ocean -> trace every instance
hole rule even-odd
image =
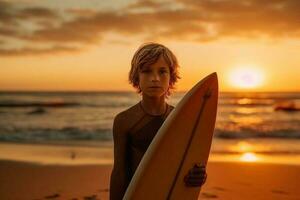
[[[112,125],[114,116],[118,113],[137,103],[142,98],[134,92],[0,92],[0,142],[69,144],[72,141],[78,144],[93,145],[98,142],[112,142]],[[215,132],[212,150],[216,153],[232,153],[242,151],[246,148],[250,148],[257,153],[274,154],[300,154],[300,113],[299,109],[300,101],[300,92],[290,93],[225,93],[220,94]],[[184,96],[185,92],[176,92],[167,100],[170,105],[176,106],[180,99]]]

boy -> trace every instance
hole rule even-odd
[[[146,43],[139,48],[134,55],[131,64],[131,69],[129,75],[129,81],[137,90],[142,95],[142,100],[135,105],[117,115],[114,120],[113,127],[114,153],[114,165],[111,176],[110,185],[110,200],[121,200],[124,195],[133,175],[149,145],[166,118],[175,107],[167,104],[165,100],[170,94],[170,90],[173,89],[175,84],[180,77],[178,75],[178,63],[176,57],[168,48],[163,45],[155,43]],[[206,173],[205,166],[196,166],[188,172],[184,180],[187,187],[198,187],[204,184],[206,177]]]

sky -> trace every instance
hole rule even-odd
[[[294,0],[182,0],[165,1],[143,0],[138,1],[130,0],[99,1],[95,0],[5,0],[0,1],[0,90],[11,91],[122,91],[130,91],[134,90],[128,82],[128,74],[132,57],[139,46],[146,42],[157,42],[165,45],[177,56],[180,67],[179,71],[181,78],[176,86],[176,90],[181,91],[189,90],[196,83],[207,75],[213,72],[218,73],[220,91],[268,91],[281,92],[300,91],[300,1]]]

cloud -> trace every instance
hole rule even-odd
[[[161,32],[176,30],[185,25],[192,30],[200,31],[201,29],[199,25],[195,24],[193,17],[185,11],[166,11],[162,12],[159,12],[155,14],[149,13],[135,13],[117,14],[113,12],[99,12],[95,16],[88,18],[78,18],[72,21],[62,23],[58,28],[47,28],[36,31],[30,36],[23,39],[35,41],[44,41],[59,42],[63,41],[67,43],[70,42],[80,42],[87,43],[96,42],[100,36],[108,32],[115,32],[127,36],[133,36],[143,34],[151,34],[153,35],[163,33]],[[182,29],[180,34],[184,34],[189,30],[185,29]]]
[[[21,18],[27,19],[30,18],[47,18],[54,19],[52,18],[57,18],[60,16],[54,11],[49,9],[36,7],[32,7],[34,8],[25,8],[19,11],[16,17]]]
[[[12,12],[13,11],[12,7],[9,3],[0,1],[0,22],[2,25],[3,27],[3,25],[12,24],[14,21],[14,16]]]
[[[144,8],[149,9],[155,9],[155,10],[164,8],[166,6],[170,6],[171,2],[166,2],[168,1],[163,2],[159,2],[150,0],[141,0],[137,1],[127,6],[126,9],[140,9]]]
[[[18,33],[16,31],[11,28],[7,27],[0,27],[0,35],[5,36],[14,36]]]
[[[200,1],[192,0],[178,0],[191,10],[196,10],[199,12],[205,13],[206,17],[206,21],[212,23],[216,28],[216,34],[222,37],[243,37],[254,38],[262,36],[273,37],[299,37],[300,25],[299,21],[300,17],[300,2],[297,0],[287,0],[283,1],[279,0],[242,0],[238,1],[232,0],[211,1],[207,0]]]
[[[97,15],[97,11],[92,9],[88,9],[76,8],[72,8],[68,9],[65,11],[73,15],[80,17],[90,17],[95,15],[96,13]]]
[[[148,0],[133,3],[118,11],[113,10],[101,11],[90,9],[67,9],[61,16],[58,11],[39,7],[29,7],[21,9],[17,9],[14,4],[0,2],[0,23],[8,23],[11,25],[7,28],[0,28],[0,36],[10,37],[18,39],[31,44],[37,43],[63,47],[66,46],[63,52],[67,52],[72,45],[78,48],[83,48],[88,45],[97,44],[105,39],[105,34],[113,32],[125,37],[138,37],[142,36],[148,40],[177,40],[201,42],[210,42],[225,38],[258,38],[262,37],[269,38],[300,38],[300,26],[299,22],[300,16],[300,2],[297,0],[242,0],[238,1],[234,0],[177,0],[175,4]],[[34,54],[39,53],[39,49],[28,48],[25,47],[17,51],[13,49],[10,54],[22,55],[21,50],[28,51]],[[40,53],[52,53],[56,50],[62,52],[60,48],[52,48],[51,51],[42,49]],[[33,28],[26,26],[28,30],[21,25],[30,22],[34,24]],[[0,55],[9,55],[4,51],[0,51]],[[71,47],[70,51],[74,52]]]
[[[0,55],[5,56],[22,56],[35,55],[52,54],[56,54],[70,52],[77,52],[81,50],[81,49],[76,48],[72,47],[60,46],[52,46],[54,47],[44,48],[31,48],[27,47],[16,49],[0,49]],[[0,43],[1,45],[1,40]]]

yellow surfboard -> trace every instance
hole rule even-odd
[[[130,183],[124,196],[123,200],[164,200],[168,199],[175,200],[181,200],[183,199],[194,200],[198,199],[201,187],[186,187],[184,181],[184,177],[195,164],[206,165],[209,155],[216,119],[218,95],[218,81],[216,73],[212,73],[196,84],[181,100],[167,118],[152,141],[138,167]]]

